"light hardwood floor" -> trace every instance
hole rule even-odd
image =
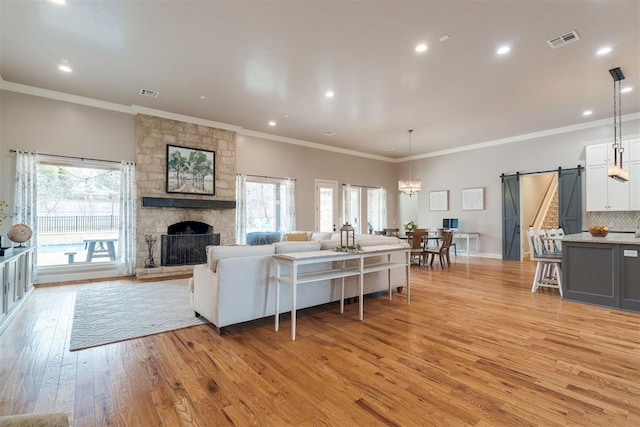
[[[412,302],[408,307],[404,298],[366,298],[364,321],[358,321],[357,304],[348,305],[341,316],[336,304],[300,313],[296,342],[290,340],[289,320],[282,321],[280,332],[274,333],[272,317],[219,337],[209,324],[74,352],[67,351],[76,290],[88,286],[103,286],[107,283],[37,288],[0,338],[0,415],[35,412],[66,411],[74,426],[284,425],[389,426],[512,426],[529,425],[640,426],[640,315],[560,300],[556,289],[530,294],[535,264],[455,257],[452,269],[412,267]]]

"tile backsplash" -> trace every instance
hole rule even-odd
[[[588,212],[587,217],[588,224],[584,227],[585,229],[593,225],[607,225],[613,231],[634,231],[638,229],[638,221],[640,221],[640,211],[614,212],[607,211],[605,212]]]

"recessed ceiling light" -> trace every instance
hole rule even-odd
[[[51,0],[51,2],[59,5],[66,5],[66,0]]]
[[[511,48],[508,46],[503,46],[499,48],[498,48],[496,52],[499,55],[504,55],[510,52]]]
[[[330,131],[329,131],[322,132],[322,135],[327,136],[331,136],[335,135],[335,132]]]
[[[276,122],[274,121],[269,121],[269,126],[276,126]]]
[[[628,86],[626,87],[625,87],[621,89],[621,93],[627,93],[632,91],[633,89],[632,87]]]
[[[392,151],[396,149],[393,147],[386,147],[385,150],[388,151]]]
[[[438,39],[441,42],[443,42],[449,39],[451,35],[445,34]]]
[[[287,114],[286,114],[282,117],[287,118],[290,116]]]
[[[203,95],[201,96],[200,97],[201,100],[203,100],[207,98]]]
[[[588,116],[593,114],[593,111],[591,110],[586,110],[581,114],[584,116]]]
[[[426,44],[422,43],[421,43],[417,45],[416,44],[415,50],[417,53],[421,53],[427,51],[428,47]]]
[[[329,98],[333,98],[335,95],[333,91],[327,91],[325,94],[326,97]]]
[[[72,71],[71,67],[69,65],[65,64],[60,64],[58,67],[59,70],[64,72],[67,73],[71,73]]]
[[[612,50],[612,48],[608,46],[607,46],[599,49],[596,53],[598,55],[605,55],[611,52]]]

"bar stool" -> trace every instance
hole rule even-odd
[[[561,254],[548,252],[542,238],[545,234],[544,230],[534,231],[527,232],[530,255],[530,259],[537,262],[536,270],[532,286],[531,292],[534,293],[539,289],[543,287],[554,288],[558,289],[561,297],[563,296],[562,285],[561,259]]]

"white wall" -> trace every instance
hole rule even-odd
[[[237,147],[237,158],[236,169],[238,173],[296,179],[296,210],[297,228],[301,230],[313,230],[315,218],[315,179],[338,180],[340,192],[343,184],[388,188],[388,227],[394,227],[397,223],[396,215],[397,209],[397,165],[394,163],[347,155],[243,135],[238,135],[236,139]]]
[[[413,177],[423,180],[423,188],[419,202],[419,213],[418,224],[430,227],[438,227],[444,217],[459,217],[461,230],[481,232],[480,251],[483,256],[501,257],[502,247],[501,174],[512,174],[518,172],[532,172],[562,168],[574,168],[579,164],[585,166],[585,145],[605,142],[612,139],[613,131],[609,125],[480,149],[415,160],[413,166]],[[461,206],[461,189],[485,187],[485,209],[477,211],[462,211]],[[438,190],[449,190],[449,210],[445,212],[429,212],[428,192]],[[624,135],[637,135],[640,131],[640,119],[623,123]]]
[[[135,162],[135,115],[116,112],[7,91],[0,91],[0,116],[2,121],[0,131],[0,200],[5,200],[13,207],[14,180],[15,174],[15,154],[10,154],[9,149],[16,149],[43,153],[117,161],[126,160]],[[12,221],[5,221],[0,231],[4,236]]]
[[[13,187],[15,172],[15,155],[9,153],[9,149],[19,149],[44,153],[118,161],[122,160],[135,161],[135,115],[111,111],[7,91],[0,91],[0,117],[2,126],[0,132],[0,200],[5,200],[13,207]],[[338,180],[340,184],[349,183],[355,185],[385,187],[389,189],[388,222],[391,227],[396,224],[397,201],[395,189],[397,188],[395,163],[369,159],[247,136],[237,135],[237,171],[247,174],[297,178],[297,216],[299,229],[314,229],[314,179],[319,178]],[[11,222],[7,220],[0,229],[0,233],[5,234]]]
[[[501,186],[499,174],[575,167],[585,164],[584,144],[608,142],[613,134],[610,125],[598,127],[491,147],[415,160],[412,167],[413,178],[423,179],[423,189],[417,199],[417,223],[422,227],[439,227],[444,217],[459,217],[462,231],[477,231],[481,233],[480,250],[484,255],[501,257]],[[114,160],[135,160],[135,115],[116,112],[6,91],[0,91],[0,200],[13,201],[14,157],[7,151],[12,148],[36,151],[44,153]],[[406,168],[406,163],[392,163],[336,153],[242,135],[237,136],[237,171],[249,174],[282,177],[293,177],[297,179],[297,204],[298,228],[312,229],[314,222],[314,195],[313,182],[315,178],[338,180],[340,184],[383,186],[388,189],[389,210],[388,227],[400,227],[397,186],[398,171]],[[480,211],[461,211],[461,189],[485,187],[485,209]],[[429,191],[449,190],[449,211],[429,212]],[[623,122],[624,135],[636,135],[640,133],[640,120]],[[9,222],[5,222],[0,232],[5,234]]]

